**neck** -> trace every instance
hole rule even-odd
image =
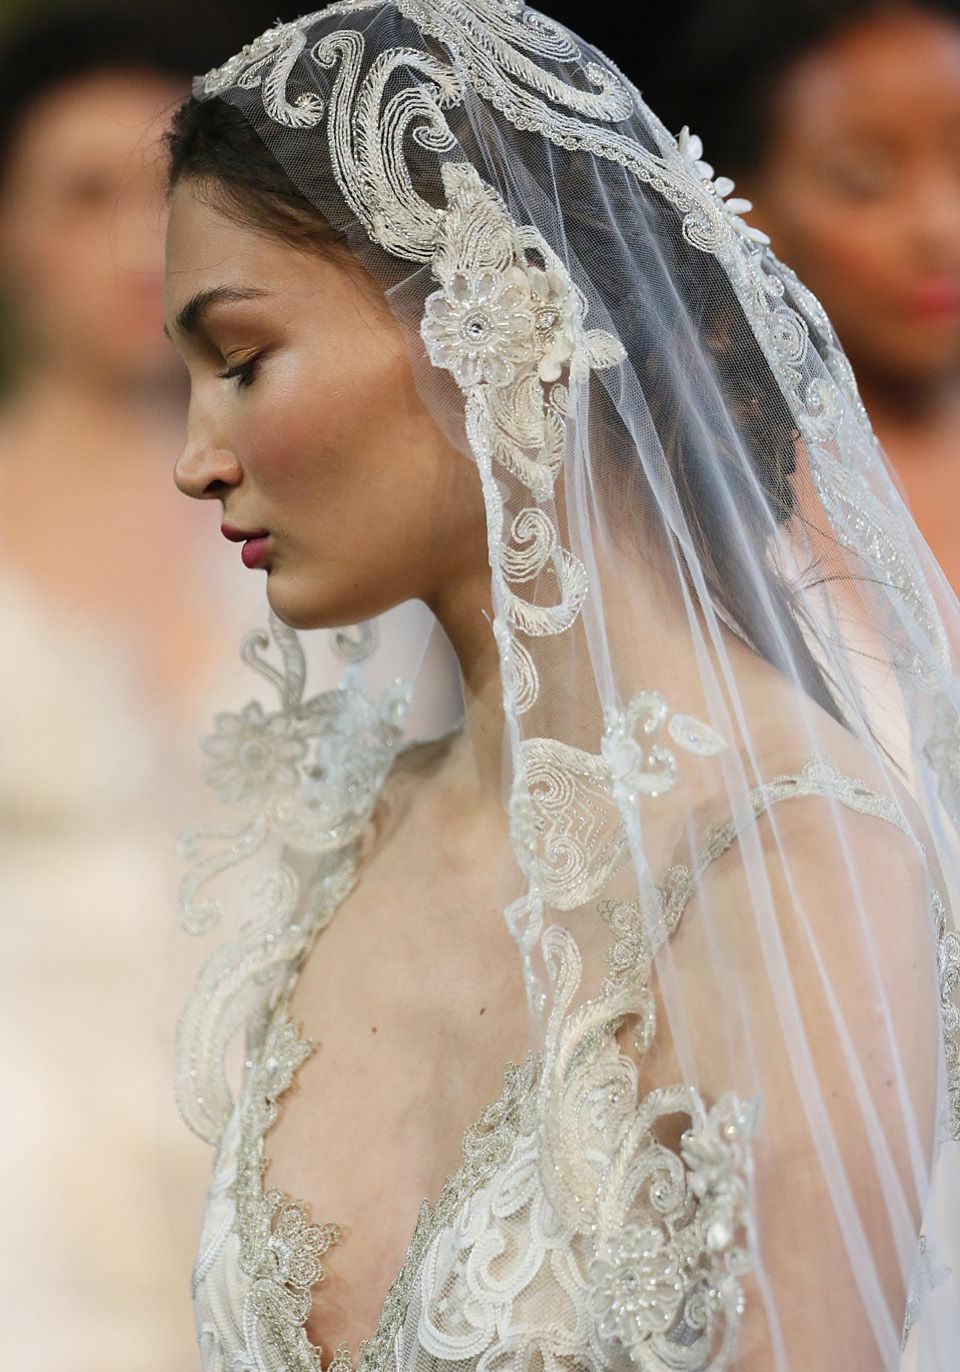
[[[482,798],[501,800],[504,724],[499,659],[493,632],[489,571],[485,564],[460,582],[445,585],[431,605],[455,652],[459,663],[465,707],[468,747],[464,750],[472,783]]]
[[[599,565],[594,597],[602,596],[604,617],[623,630],[612,647],[614,678],[664,693],[672,710],[705,717],[708,709],[702,690],[696,648],[686,629],[687,611],[678,594],[669,592],[668,583],[646,562],[620,554],[610,566]],[[464,695],[470,772],[479,794],[502,801],[505,728],[499,658],[493,633],[488,570],[485,565],[456,587],[448,583],[431,605],[458,657]],[[549,735],[556,723],[565,742],[596,752],[604,726],[582,623],[570,631],[569,650],[559,658],[570,666],[570,675],[552,681],[537,707],[538,723]],[[725,651],[753,659],[753,655],[731,636]],[[634,635],[628,626],[641,626]]]

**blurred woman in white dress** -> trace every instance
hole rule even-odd
[[[0,1136],[0,1227],[4,1235],[0,1305],[4,1365],[53,1372],[172,1372],[193,1365],[186,1265],[192,1216],[199,1203],[202,1158],[177,1129],[169,1085],[173,1009],[182,983],[167,957],[176,876],[175,832],[193,812],[186,781],[199,770],[188,749],[211,684],[232,667],[239,633],[258,612],[260,588],[243,581],[226,545],[213,549],[204,512],[185,509],[169,478],[183,423],[183,394],[161,320],[164,207],[157,180],[157,142],[167,114],[206,55],[195,25],[183,29],[185,46],[149,23],[106,12],[30,23],[0,56],[0,282],[8,313],[8,390],[0,411],[0,859],[0,1074],[6,1122]]]

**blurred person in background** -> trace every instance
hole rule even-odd
[[[127,10],[36,11],[0,50],[0,291],[5,309],[7,389],[0,403],[0,642],[0,1086],[5,1112],[0,1138],[0,1335],[3,1365],[43,1372],[173,1372],[196,1365],[188,1282],[193,1217],[199,1204],[205,1159],[184,1145],[170,1095],[173,1008],[182,993],[166,954],[173,932],[174,835],[193,811],[181,778],[197,773],[189,749],[212,685],[234,661],[241,629],[261,619],[261,587],[250,584],[224,544],[219,563],[209,549],[209,519],[184,508],[169,475],[181,442],[185,400],[172,350],[161,332],[164,202],[158,178],[158,141],[168,112],[187,90],[189,78],[232,46],[236,25],[268,24],[272,14],[192,5],[188,24],[171,13],[136,18]]]
[[[688,0],[672,17],[671,28],[637,49],[629,74],[675,134],[686,124],[703,139],[704,157],[755,205],[749,221],[769,234],[774,250],[821,299],[849,355],[868,413],[906,493],[914,517],[955,590],[960,590],[960,4],[947,0]],[[552,6],[564,20],[569,6]]]

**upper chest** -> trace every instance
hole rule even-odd
[[[373,1332],[387,1289],[401,1267],[423,1200],[434,1202],[460,1163],[463,1133],[503,1088],[505,1063],[522,1060],[526,1046],[526,1013],[516,948],[494,903],[495,876],[481,843],[460,845],[457,859],[443,859],[444,845],[417,824],[402,829],[367,861],[362,878],[318,938],[293,989],[288,1015],[316,1047],[301,1069],[268,1140],[266,1184],[307,1200],[314,1221],[342,1225],[342,1236],[324,1264],[327,1274],[312,1307],[307,1333],[329,1351],[345,1340],[353,1351]]]

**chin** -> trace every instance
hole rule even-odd
[[[284,597],[272,595],[268,590],[267,601],[274,615],[290,628],[303,631],[331,627],[325,616],[316,614],[308,607],[295,602],[291,603]]]
[[[352,584],[347,592],[338,595],[335,587],[331,587],[328,594],[318,595],[316,580],[286,578],[278,571],[269,571],[267,577],[267,599],[272,611],[283,623],[296,630],[338,630],[367,622],[412,598],[418,598],[416,590],[399,595],[395,585],[388,588]]]
[[[273,575],[268,575],[267,588],[267,599],[272,612],[288,627],[299,631],[336,629],[347,627],[371,616],[354,614],[350,608],[337,607],[302,590],[297,591],[278,583]]]

